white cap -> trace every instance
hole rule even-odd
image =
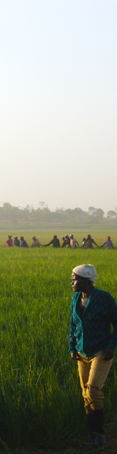
[[[73,273],[74,273],[82,277],[88,278],[91,282],[95,282],[96,278],[97,275],[96,270],[94,266],[90,264],[86,265],[88,264],[84,264],[79,266],[78,266],[73,269],[72,272]]]

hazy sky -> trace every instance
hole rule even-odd
[[[0,207],[4,202],[8,202],[15,206],[33,205],[35,209],[40,201],[44,201],[52,211],[57,207],[72,208],[79,207],[87,211],[89,206],[100,207],[106,212],[117,207],[117,0],[0,0],[0,157],[0,180],[1,184],[0,199]]]

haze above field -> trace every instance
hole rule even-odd
[[[117,70],[117,4],[116,0],[50,0],[5,0],[0,2],[1,79],[0,77],[1,113],[0,131],[1,139],[1,158],[0,175],[1,183],[0,206],[5,202],[18,206],[24,207],[28,204],[38,208],[40,201],[44,201],[52,211],[58,207],[71,208],[80,207],[87,211],[89,206],[100,208],[106,212],[117,207],[116,195],[117,191],[117,180],[116,176],[117,160],[117,133],[116,122],[117,100],[116,90]]]

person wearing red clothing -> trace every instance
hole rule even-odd
[[[107,246],[106,247],[106,248],[111,249],[113,248],[113,244],[110,238],[110,236],[107,236],[107,240],[104,242],[102,246],[99,247]]]
[[[13,246],[13,242],[12,237],[11,235],[8,235],[8,240],[6,242],[6,246],[8,247],[12,247]]]

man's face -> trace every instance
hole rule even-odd
[[[79,276],[74,273],[72,273],[72,281],[71,283],[73,291],[76,292],[84,291],[85,289],[86,282],[86,278]]]

